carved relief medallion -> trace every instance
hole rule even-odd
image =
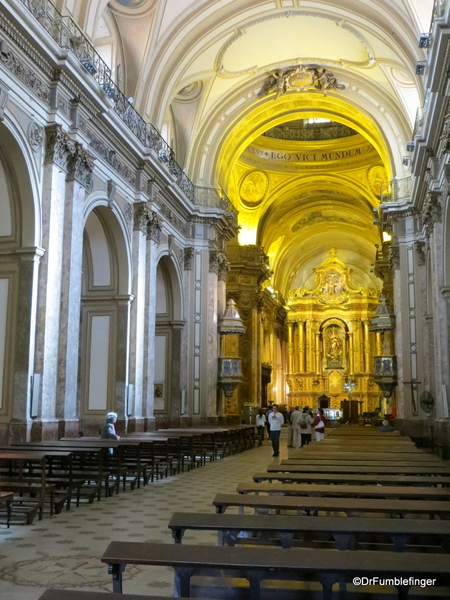
[[[251,206],[257,205],[265,198],[269,184],[268,176],[264,172],[258,171],[251,171],[244,176],[240,186],[240,196],[243,202]]]

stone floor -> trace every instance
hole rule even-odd
[[[129,491],[90,505],[84,505],[53,517],[46,516],[42,521],[36,520],[33,525],[13,525],[9,530],[0,524],[0,600],[37,600],[45,588],[78,589],[108,592],[112,590],[111,577],[99,559],[111,540],[172,543],[171,533],[167,526],[172,514],[178,511],[213,512],[212,501],[217,492],[233,493],[239,481],[249,481],[255,471],[264,471],[270,461],[274,461],[269,443],[265,442],[263,446],[207,465],[195,471],[155,482],[139,490]],[[173,592],[173,570],[169,568],[142,568],[138,566],[128,566],[124,575],[124,592],[138,594],[171,596]],[[184,544],[217,544],[217,535],[213,533],[187,532],[182,540]],[[415,588],[411,600],[420,600],[423,596],[429,600],[450,598],[450,590],[436,590]],[[287,458],[286,437],[282,438],[280,459]],[[388,594],[377,595],[377,599],[387,600],[395,597],[395,589]]]
[[[45,588],[85,589],[111,592],[111,577],[99,559],[111,540],[172,543],[171,533],[167,526],[172,514],[177,511],[213,512],[212,501],[217,492],[234,492],[238,481],[249,481],[253,472],[265,469],[273,454],[267,441],[263,446],[207,465],[194,471],[158,481],[132,492],[128,491],[94,504],[81,506],[52,517],[47,516],[41,521],[36,520],[32,525],[14,525],[8,530],[4,525],[0,526],[0,600],[37,600]],[[124,577],[124,593],[173,595],[173,571],[169,568],[154,568],[149,579],[149,568],[127,567]],[[217,544],[217,537],[214,533],[187,532],[182,543]],[[287,455],[286,443],[282,443],[281,459]]]

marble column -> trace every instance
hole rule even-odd
[[[146,258],[147,232],[146,203],[140,203],[134,206],[134,217],[132,247],[132,272],[133,276],[132,287],[135,298],[131,305],[130,324],[130,354],[129,383],[133,391],[129,395],[129,400],[134,405],[128,407],[131,414],[128,421],[128,427],[130,431],[142,431],[144,427],[143,419],[144,411],[144,349],[146,296],[148,288],[146,274]]]
[[[146,273],[146,281],[147,291],[145,302],[144,346],[143,393],[142,414],[145,421],[145,429],[155,429],[154,402],[154,380],[155,342],[156,302],[157,256],[161,230],[161,226],[157,214],[151,211],[147,216]]]
[[[41,404],[39,412],[39,418],[34,421],[32,439],[41,439],[57,438],[58,428],[56,417],[56,391],[57,387],[62,275],[62,262],[64,242],[64,212],[66,196],[66,177],[68,161],[75,151],[75,144],[58,124],[46,128],[46,146],[45,163],[43,175],[42,212],[43,243],[46,253],[42,262],[39,283],[35,373],[41,374]]]
[[[62,277],[61,288],[61,306],[57,392],[56,405],[56,415],[59,420],[59,436],[77,436],[79,428],[78,395],[79,348],[80,332],[80,315],[81,305],[83,238],[84,221],[83,216],[86,193],[92,187],[92,178],[93,162],[91,157],[77,142],[73,154],[69,157],[67,180],[65,195],[65,202]]]

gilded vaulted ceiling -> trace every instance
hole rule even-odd
[[[241,243],[259,243],[270,258],[274,284],[284,295],[307,279],[333,246],[360,278],[376,286],[371,267],[380,232],[373,222],[375,209],[391,178],[408,176],[408,168],[403,159],[412,131],[416,109],[424,103],[423,81],[416,73],[416,62],[425,58],[418,44],[419,32],[428,30],[434,0],[129,0],[67,0],[62,2],[91,38],[137,109],[164,133],[194,183],[222,187],[240,211]],[[284,131],[310,119],[332,121],[336,130],[354,130],[354,134],[319,139],[294,139],[297,134],[273,135],[266,132]],[[302,87],[298,82],[308,76],[307,68],[314,68],[319,86]],[[297,69],[291,79],[279,75]]]

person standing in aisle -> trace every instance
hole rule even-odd
[[[272,445],[273,451],[273,457],[279,457],[279,441],[281,432],[281,428],[284,423],[284,418],[282,414],[278,411],[278,407],[274,404],[272,407],[272,411],[268,417],[268,421],[270,425],[270,437]]]
[[[264,440],[264,433],[266,422],[266,418],[262,409],[258,409],[260,410],[256,416],[255,423],[257,427],[257,431],[259,446],[261,446]]]
[[[310,410],[308,405],[303,408],[302,418],[300,422],[301,438],[302,447],[309,444],[311,441],[311,426],[313,422],[313,418]]]
[[[319,408],[313,424],[314,430],[315,428],[315,433],[316,441],[320,441],[324,439],[325,425],[325,419],[324,412],[323,408]]]

